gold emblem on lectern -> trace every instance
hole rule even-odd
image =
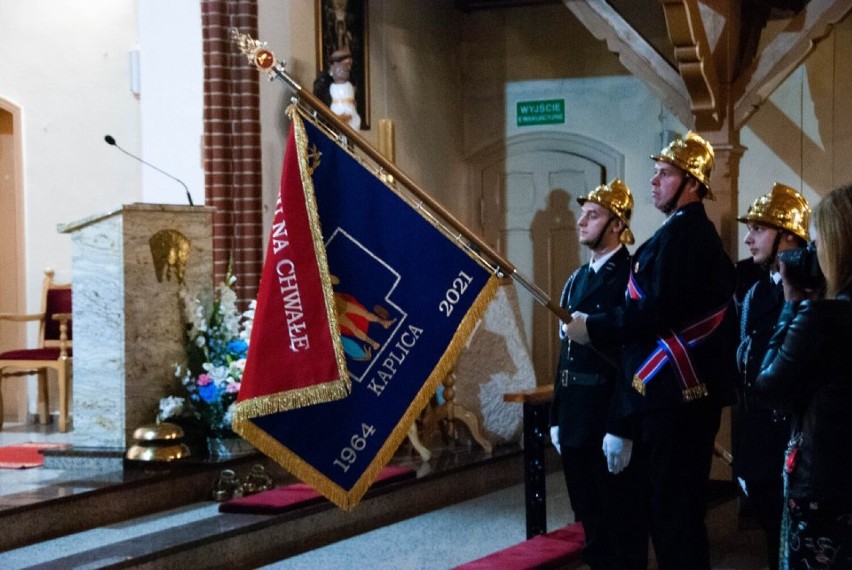
[[[190,242],[179,230],[167,229],[158,232],[149,239],[150,248],[158,282],[162,282],[164,277],[170,281],[173,271],[178,283],[183,285],[186,267],[190,251]]]

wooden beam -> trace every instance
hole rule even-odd
[[[833,26],[847,15],[852,9],[852,0],[811,0],[803,10],[793,17],[783,31],[776,36],[757,56],[750,66],[745,69],[735,80],[731,92],[731,97],[735,98],[733,113],[733,128],[738,130],[744,126],[750,117],[769,97],[774,91],[807,57],[814,49],[817,44],[829,34]]]
[[[563,0],[565,5],[584,26],[599,40],[605,40],[608,48],[611,52],[617,54],[622,65],[635,76],[641,79],[661,99],[664,104],[684,125],[690,127],[695,123],[691,109],[689,93],[678,71],[667,61],[614,9],[604,0]]]
[[[679,71],[688,92],[696,126],[700,130],[717,129],[725,117],[725,108],[718,75],[697,0],[661,0],[670,39],[674,48]]]

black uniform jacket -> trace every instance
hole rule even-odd
[[[603,354],[586,346],[572,342],[567,337],[562,340],[559,364],[555,382],[551,419],[551,424],[560,426],[560,444],[565,447],[599,447],[607,430],[607,422],[614,388],[620,375],[619,352],[616,347],[611,347]],[[568,312],[580,311],[586,313],[597,312],[624,304],[625,291],[630,268],[630,259],[628,249],[623,246],[593,275],[589,264],[580,267],[568,279],[563,290],[560,303]]]
[[[787,462],[789,475],[787,496],[795,499],[819,502],[822,508],[845,514],[852,509],[852,397],[852,377],[850,359],[852,344],[852,287],[848,287],[837,299],[786,303],[779,319],[778,329],[771,340],[762,370],[757,379],[757,387],[768,404],[792,414],[792,443],[798,450]]]
[[[750,288],[742,304],[741,321],[741,340],[737,354],[737,358],[740,374],[740,405],[735,418],[735,472],[745,479],[764,479],[780,477],[784,453],[789,436],[790,426],[785,415],[774,410],[759,399],[756,387],[756,380],[784,303],[784,293],[780,282],[775,285],[768,273]]]
[[[710,398],[720,405],[729,405],[736,400],[736,350],[739,340],[736,310],[733,299],[737,279],[734,265],[724,250],[713,223],[707,218],[703,204],[697,202],[685,205],[668,218],[652,237],[639,247],[633,256],[632,267],[635,280],[643,295],[641,299],[627,299],[622,307],[588,316],[587,325],[592,343],[596,346],[624,344],[624,372],[619,413],[627,416],[657,409],[672,409],[684,403],[682,387],[672,364],[666,362],[647,386],[644,396],[630,386],[636,372],[655,349],[659,338],[681,330],[726,306],[725,319],[715,331],[697,345],[687,350],[698,379],[707,387]]]

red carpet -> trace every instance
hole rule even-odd
[[[40,451],[44,449],[62,449],[70,447],[70,444],[58,443],[29,442],[24,444],[5,446],[0,446],[0,468],[9,469],[19,469],[39,467],[43,465],[44,459]]]
[[[525,570],[559,568],[563,568],[570,562],[578,562],[584,541],[584,532],[580,523],[572,523],[561,529],[542,535],[538,536],[457,567],[453,570],[496,570],[500,569]]]
[[[228,513],[261,514],[279,514],[294,509],[325,501],[325,498],[308,485],[301,483],[296,483],[278,487],[270,490],[225,502],[219,505],[219,512]],[[395,466],[385,466],[373,484],[374,487],[383,484],[415,477],[416,472],[410,468]]]

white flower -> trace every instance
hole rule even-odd
[[[159,422],[173,417],[178,417],[182,415],[184,410],[185,399],[181,397],[167,396],[169,397],[162,398],[159,403],[159,412],[157,418]]]
[[[164,399],[158,417],[190,416],[202,420],[216,435],[230,431],[230,426],[245,367],[245,350],[251,333],[256,303],[251,302],[247,311],[241,313],[237,306],[238,298],[232,287],[237,278],[228,274],[221,284],[214,289],[212,299],[201,300],[192,296],[185,290],[181,291],[187,343],[187,357],[185,365],[175,365],[175,377],[179,378],[186,398],[173,398],[181,403],[180,408]],[[164,406],[170,406],[167,412],[162,410]]]
[[[231,362],[230,366],[230,370],[231,374],[237,378],[241,378],[244,371],[246,363],[246,359],[242,358]]]

